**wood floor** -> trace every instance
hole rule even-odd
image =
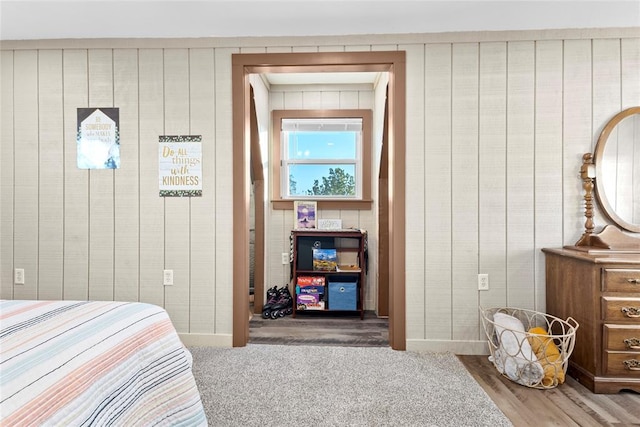
[[[389,346],[388,333],[388,319],[379,318],[372,312],[365,312],[364,319],[360,319],[359,314],[320,312],[309,312],[307,313],[297,313],[296,318],[291,316],[275,319],[264,319],[259,315],[253,315],[250,321],[249,343],[307,345],[359,346]]]
[[[540,390],[522,386],[511,381],[499,374],[486,356],[458,356],[467,369],[497,405],[515,426],[640,426],[640,394],[626,391],[616,394],[594,394],[571,377],[567,377],[566,382],[554,389]]]
[[[610,395],[594,394],[569,376],[564,384],[552,390],[531,389],[517,384],[500,375],[485,356],[461,356],[459,358],[474,378],[515,426],[640,426],[640,393],[624,392]],[[250,343],[297,345],[379,346],[388,346],[388,319],[379,319],[372,313],[366,313],[363,321],[357,316],[340,314],[316,313],[300,313],[295,319],[290,316],[274,320],[263,319],[258,315],[253,315],[250,321]]]

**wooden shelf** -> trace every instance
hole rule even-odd
[[[293,293],[294,298],[293,311],[294,318],[297,311],[304,311],[298,308],[298,278],[302,276],[320,277],[324,279],[324,304],[326,308],[318,309],[305,309],[304,313],[319,312],[358,312],[362,320],[364,316],[364,293],[366,281],[366,232],[359,230],[334,230],[330,231],[308,230],[292,230],[293,263]],[[313,270],[313,258],[312,251],[314,247],[324,249],[335,249],[338,255],[342,253],[356,253],[355,262],[348,261],[349,264],[360,266],[359,270],[337,271]],[[341,308],[332,309],[330,302],[330,283],[343,283],[341,282],[332,282],[331,278],[341,277],[355,278],[356,305],[354,310]],[[304,304],[300,303],[303,309]]]

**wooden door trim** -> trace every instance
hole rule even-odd
[[[232,54],[233,175],[233,317],[232,338],[233,346],[244,346],[248,341],[248,316],[249,296],[246,288],[249,280],[249,245],[248,241],[249,219],[250,116],[250,95],[249,74],[267,72],[311,72],[326,71],[328,67],[333,71],[385,71],[389,73],[389,230],[389,282],[390,288],[389,303],[389,339],[391,347],[398,350],[406,350],[405,259],[405,156],[406,76],[405,51],[381,51],[377,52],[334,52],[255,54]]]

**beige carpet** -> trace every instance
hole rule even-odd
[[[295,346],[251,344],[241,348],[191,348],[194,360],[193,368],[210,426],[293,426],[306,425],[329,426],[507,426],[512,425],[453,354],[403,352],[381,347]]]

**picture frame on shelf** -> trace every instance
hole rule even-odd
[[[317,229],[317,201],[294,201],[294,228],[298,230],[303,229]]]

